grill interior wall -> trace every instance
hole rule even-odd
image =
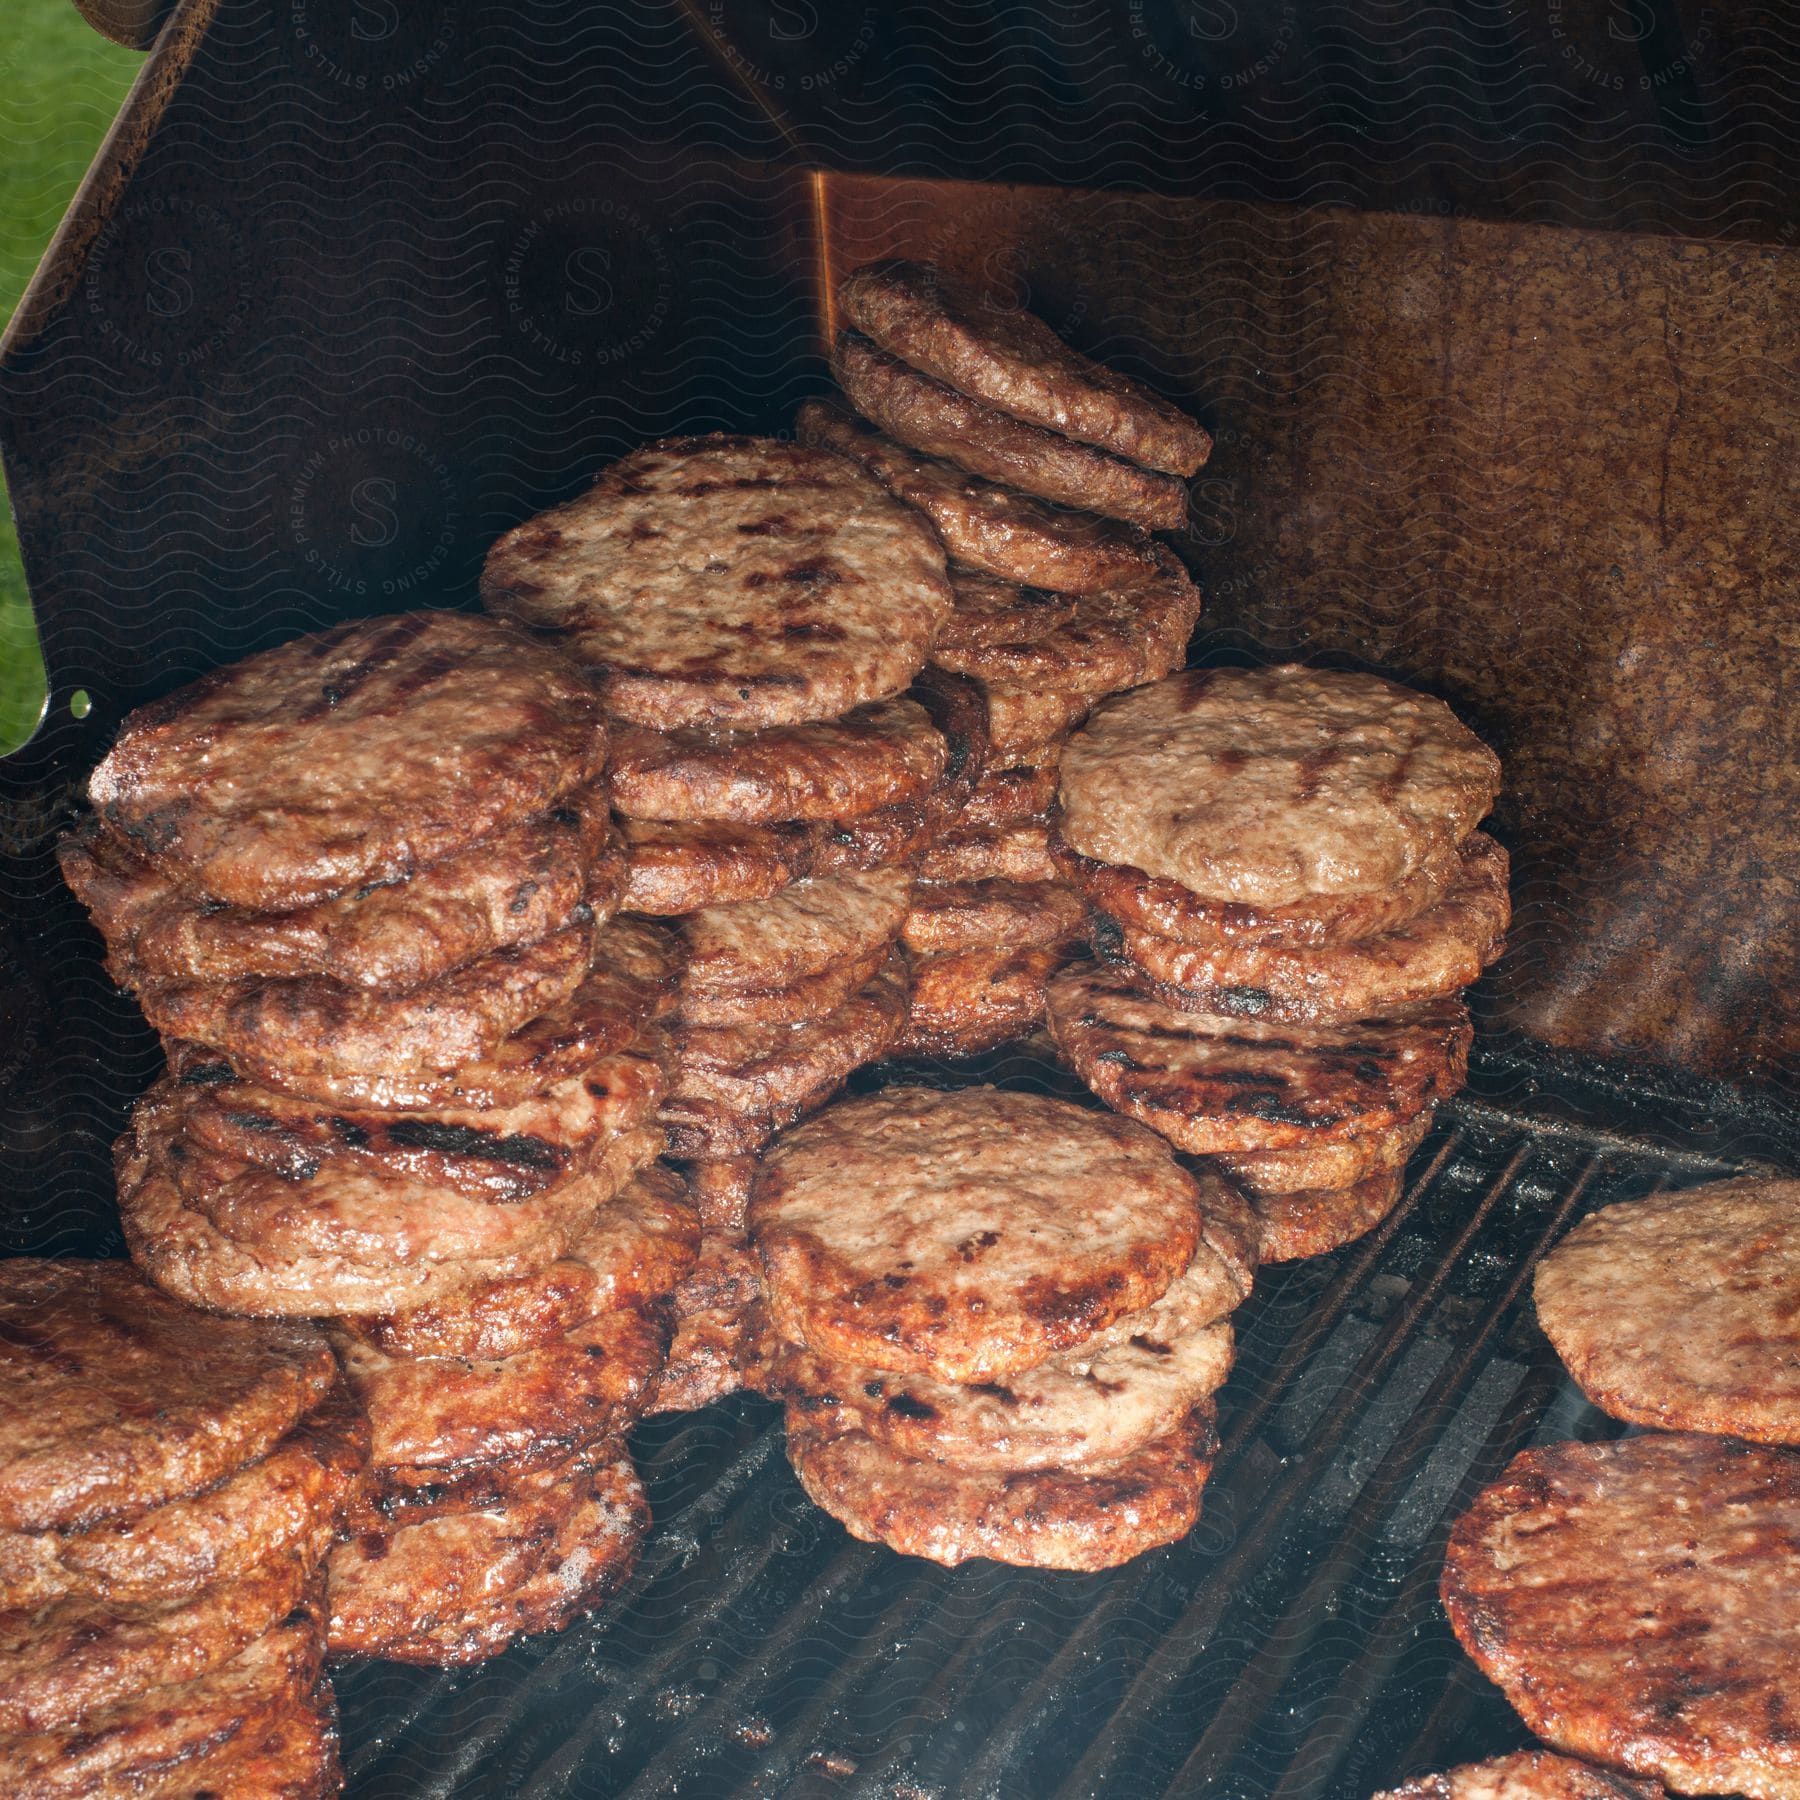
[[[1797,651],[1794,564],[1800,552],[1800,381],[1792,322],[1800,316],[1800,251],[1442,216],[1299,210],[1184,198],[833,176],[826,181],[824,264],[842,270],[875,255],[922,255],[1021,290],[1068,337],[1195,407],[1219,436],[1179,542],[1208,595],[1200,648],[1341,659],[1383,668],[1448,697],[1503,754],[1507,779],[1496,823],[1516,857],[1514,942],[1495,989],[1495,1020],[1551,1043],[1791,1086],[1800,1074],[1800,953],[1791,897],[1800,887],[1800,747],[1788,677]]]

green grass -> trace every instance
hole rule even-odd
[[[10,318],[49,240],[143,61],[142,56],[101,39],[81,18],[69,0],[0,0],[0,301],[0,324]],[[44,705],[45,677],[10,511],[0,480],[0,755],[29,738]]]

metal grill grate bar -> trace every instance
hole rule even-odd
[[[697,1657],[708,1626],[727,1614],[762,1581],[783,1551],[758,1500],[760,1489],[731,1514],[729,1528],[710,1540],[709,1547],[727,1572],[696,1609],[680,1619],[659,1650],[638,1660],[625,1681],[607,1692],[605,1714],[623,1715],[634,1735],[645,1736],[654,1728],[655,1708],[649,1704],[652,1694],[663,1687],[683,1661]],[[520,1800],[565,1793],[565,1784],[586,1761],[609,1721],[596,1713],[546,1755],[530,1783],[520,1789]],[[639,1594],[637,1611],[649,1619],[661,1615],[648,1586]],[[772,1462],[778,1439],[765,1430],[756,1441],[766,1450],[759,1467]]]
[[[834,1675],[818,1683],[800,1711],[785,1723],[785,1744],[759,1764],[746,1787],[758,1793],[772,1792],[815,1752],[820,1729],[848,1693],[879,1677],[886,1650],[910,1637],[930,1610],[943,1602],[944,1585],[917,1575],[860,1634],[861,1655],[841,1660]]]
[[[874,1547],[853,1543],[843,1548],[791,1606],[777,1629],[757,1646],[755,1656],[719,1687],[685,1720],[682,1735],[669,1741],[638,1773],[625,1792],[631,1796],[665,1792],[672,1786],[691,1743],[703,1754],[723,1748],[727,1736],[721,1721],[744,1710],[744,1704],[772,1665],[792,1652],[804,1637],[818,1626],[821,1617],[869,1575],[884,1553]]]
[[[757,1475],[767,1466],[777,1448],[766,1433],[757,1432],[679,1516],[686,1530],[664,1530],[654,1535],[624,1591],[613,1602],[612,1617],[635,1614],[647,1593],[679,1566],[700,1533],[729,1522],[736,1536],[745,1532]],[[588,1634],[577,1630],[514,1654],[538,1656],[529,1684],[533,1698],[587,1681]],[[494,1761],[500,1740],[517,1731],[524,1709],[503,1708],[473,1730],[460,1731],[451,1747],[451,1765],[440,1777],[440,1791],[454,1792],[463,1773]],[[390,1791],[411,1796],[419,1787],[419,1745],[411,1738],[385,1735],[367,1749],[378,1751],[397,1740],[406,1767],[393,1771]],[[623,1698],[649,1688],[659,1677],[660,1659],[643,1659],[619,1691]],[[755,1579],[762,1564],[746,1558],[732,1584],[714,1596],[720,1608]],[[716,1433],[716,1424],[702,1417],[692,1421],[669,1448],[676,1457],[695,1440]],[[357,1792],[379,1774],[367,1753],[346,1761],[347,1775]],[[454,1670],[439,1679],[430,1696],[439,1707],[451,1700],[465,1676]]]
[[[1146,1719],[1166,1703],[1167,1691],[1208,1646],[1231,1596],[1267,1556],[1297,1503],[1316,1481],[1375,1392],[1382,1378],[1532,1153],[1531,1143],[1519,1143],[1460,1231],[1366,1351],[1340,1390],[1351,1402],[1336,1409],[1304,1456],[1293,1461],[1272,1492],[1258,1498],[1257,1522],[1212,1574],[1179,1620],[1165,1633],[1133,1680],[1130,1688],[1058,1793],[1071,1795],[1103,1789],[1117,1757],[1124,1753]]]
[[[1530,1435],[1546,1404],[1564,1379],[1554,1355],[1542,1357],[1531,1368],[1458,1483],[1450,1504],[1443,1510],[1374,1631],[1341,1675],[1316,1724],[1293,1756],[1270,1800],[1314,1800],[1336,1769],[1375,1696],[1416,1634],[1418,1620],[1434,1603],[1450,1526],[1483,1486],[1495,1478]],[[1190,1773],[1185,1766],[1170,1791],[1191,1791]]]
[[[1580,1173],[1505,1284],[1483,1312],[1452,1363],[1434,1379],[1431,1402],[1413,1415],[1359,1494],[1330,1551],[1292,1601],[1268,1627],[1259,1651],[1235,1682],[1171,1786],[1171,1792],[1199,1792],[1236,1754],[1306,1648],[1314,1629],[1327,1614],[1333,1598],[1365,1557],[1376,1529],[1430,1451],[1468,1383],[1485,1360],[1495,1333],[1514,1312],[1540,1255],[1561,1232],[1601,1167],[1595,1158]]]
[[[1228,1425],[1212,1480],[1215,1490],[1287,1392],[1292,1379],[1330,1336],[1391,1242],[1459,1151],[1463,1135],[1454,1129],[1445,1137],[1388,1219],[1353,1248],[1346,1262],[1288,1340],[1274,1365],[1256,1381],[1252,1399]],[[1085,1679],[1092,1644],[1113,1637],[1138,1603],[1141,1581],[1121,1575],[1100,1605],[996,1727],[968,1771],[976,1791],[998,1781],[1055,1723],[1060,1703],[1075,1684]]]
[[[908,1727],[896,1732],[884,1755],[860,1767],[844,1791],[858,1800],[877,1800],[892,1793],[892,1782],[903,1769],[915,1774],[929,1764],[932,1745],[929,1737],[922,1745],[912,1720],[931,1721],[929,1729],[936,1731],[946,1719],[971,1667],[985,1666],[999,1638],[1011,1629],[1014,1612],[1008,1602],[1028,1584],[1029,1578],[1009,1568],[998,1574],[983,1628],[964,1634],[946,1661],[942,1662],[910,1703],[907,1714]]]

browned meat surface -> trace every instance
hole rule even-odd
[[[1186,1152],[1204,1155],[1301,1147],[1355,1137],[1396,1123],[1462,1087],[1473,1028],[1461,999],[1433,1001],[1372,1018],[1286,1025],[1185,1011],[1143,991],[1137,977],[1117,969],[1077,963],[1053,977],[1048,988],[1048,1027],[1064,1057],[1105,1104],[1153,1126]]]
[[[953,388],[1020,419],[1151,468],[1190,478],[1208,460],[1213,440],[1199,424],[1152,390],[1070,348],[1041,318],[955,279],[930,263],[890,260],[863,265],[839,284],[838,303],[847,320],[887,352]]]
[[[1114,1116],[1035,1096],[979,1087],[953,1092],[901,1087],[840,1103],[782,1138],[766,1155],[754,1181],[750,1233],[764,1260],[769,1313],[780,1334],[834,1360],[929,1374],[946,1381],[995,1380],[1028,1369],[1159,1298],[1193,1258],[1201,1232],[1202,1189],[1153,1135]]]
[[[1073,595],[1129,580],[1148,567],[1149,538],[1142,528],[1052,505],[972,475],[948,461],[918,453],[886,437],[831,401],[808,401],[795,416],[799,440],[851,457],[895,496],[927,517],[952,562],[1015,582]]]
[[[858,333],[840,333],[832,355],[832,372],[854,407],[887,435],[928,456],[945,460],[973,475],[1057,504],[1104,515],[1153,530],[1179,530],[1187,519],[1187,487],[1179,477],[1152,472],[970,398],[887,354]]]
[[[272,1325],[204,1317],[155,1291],[128,1265],[14,1258],[0,1265],[0,1527],[26,1530],[81,1529],[111,1515],[140,1511],[212,1485],[269,1451],[331,1389],[337,1370],[327,1340],[310,1325]]]
[[[484,604],[555,637],[596,676],[609,713],[658,730],[711,726],[753,730],[830,718],[901,691],[917,675],[950,604],[942,550],[928,524],[847,459],[771,439],[713,436],[668,439],[636,450],[604,470],[589,492],[516,528],[490,550],[481,583]]]
[[[993,1470],[967,1471],[948,1464],[902,1457],[861,1432],[821,1433],[789,1411],[789,1457],[807,1494],[858,1538],[951,1566],[975,1556],[1033,1567],[1082,1570],[1108,1568],[1183,1536],[1195,1525],[1217,1444],[1212,1403],[1208,1400],[1170,1431],[1113,1464],[1010,1472],[997,1480]]]
[[[1656,1434],[1607,1443],[1561,1443],[1522,1453],[1457,1522],[1449,1543],[1440,1592],[1461,1644],[1537,1734],[1557,1749],[1660,1779],[1675,1792],[1793,1800],[1800,1788],[1800,1456],[1708,1436]]]
[[[338,1328],[365,1344],[392,1357],[498,1358],[542,1346],[609,1307],[646,1309],[671,1294],[693,1264],[700,1247],[700,1223],[680,1178],[664,1165],[655,1163],[638,1170],[617,1198],[600,1208],[588,1230],[564,1255],[537,1273],[480,1287],[462,1295],[397,1314],[340,1319]]]
[[[1713,1432],[1778,1444],[1800,1444],[1800,1181],[1744,1178],[1645,1197],[1603,1209],[1583,1221],[1537,1267],[1534,1290],[1539,1321],[1589,1399],[1615,1417],[1657,1428]]]
[[[689,730],[659,732],[628,724],[614,728],[607,778],[614,807],[622,814],[637,819],[680,821],[719,820],[756,824],[799,820],[836,821],[920,797],[942,778],[948,754],[944,740],[919,702],[900,696],[857,709],[838,720],[779,727],[756,733]]]
[[[1181,665],[1203,603],[1200,592],[1174,555],[1157,545],[1150,572],[1138,575],[1129,586],[1112,587],[1077,597],[1067,617],[1046,630],[1033,629],[1016,638],[988,626],[987,641],[965,646],[941,638],[933,650],[934,663],[1002,688],[1057,689],[1087,700],[1164,677]],[[959,616],[968,606],[987,622],[1007,615],[1007,597],[993,592],[1010,584],[952,571]],[[1028,614],[1022,589],[1010,610]]]
[[[1508,853],[1484,833],[1475,832],[1460,846],[1461,873],[1434,905],[1411,920],[1370,938],[1313,948],[1267,945],[1249,939],[1202,948],[1101,919],[1093,932],[1100,955],[1139,968],[1172,1004],[1193,1010],[1293,1022],[1370,1015],[1456,992],[1475,981],[1503,950],[1510,912]]]
[[[606,737],[593,691],[559,653],[499,621],[446,612],[421,612],[347,623],[235,663],[133,713],[90,781],[90,798],[103,821],[196,894],[259,911],[283,911],[316,903],[370,882],[405,876],[515,821],[540,812],[600,774]]]
[[[669,1153],[684,1158],[728,1156],[758,1152],[778,1130],[825,1102],[857,1067],[882,1055],[895,1039],[906,1017],[908,985],[903,959],[895,952],[876,976],[834,1013],[792,1024],[709,1027],[683,1025],[673,1032],[673,1067],[661,1117],[669,1133]]]

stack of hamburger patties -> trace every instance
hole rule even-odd
[[[372,1423],[370,1493],[331,1564],[331,1647],[435,1663],[485,1655],[519,1632],[559,1626],[624,1568],[644,1524],[643,1498],[619,1440],[652,1391],[670,1331],[666,1298],[695,1254],[698,1230],[685,1198],[660,1185],[661,1025],[674,998],[675,948],[660,927],[612,918],[623,874],[602,784],[605,725],[589,685],[557,652],[490,618],[424,613],[351,623],[247,659],[134,714],[90,783],[95,814],[63,848],[63,870],[106,936],[110,967],[163,1035],[170,1063],[117,1148],[120,1201],[130,1253],[158,1286],[196,1305],[228,1313],[326,1318]]]
[[[1191,1530],[1216,1448],[1214,1397],[1233,1363],[1231,1313],[1251,1289],[1256,1225],[1236,1192],[1213,1172],[1195,1176],[1148,1130],[1090,1107],[978,1086],[951,1092],[902,1087],[839,1102],[777,1141],[758,1170],[749,1218],[765,1270],[772,1334],[763,1386],[786,1400],[789,1454],[805,1491],[858,1537],[950,1565],[974,1556],[1048,1569],[1109,1567]]]
[[[743,1209],[753,1159],[777,1130],[826,1101],[857,1066],[886,1052],[906,1020],[907,972],[898,948],[920,853],[966,800],[985,763],[985,723],[979,690],[953,675],[919,679],[952,603],[942,553],[929,527],[851,462],[823,451],[765,439],[713,435],[653,443],[611,464],[587,493],[516,528],[490,552],[481,584],[485,603],[558,641],[589,672],[610,719],[609,789],[627,847],[626,911],[666,919],[681,945],[682,972],[670,1087],[662,1109],[673,1155],[684,1160],[707,1229],[701,1262],[678,1296],[681,1325],[657,1404],[687,1409],[738,1386],[738,1347],[756,1280],[743,1241]]]
[[[339,1791],[334,1707],[325,1676],[325,1557],[362,1475],[369,1428],[343,1386],[327,1339],[312,1325],[210,1319],[155,1291],[128,1264],[17,1259],[0,1264],[0,1786],[12,1800],[103,1794],[319,1796]]]
[[[1506,852],[1476,827],[1499,791],[1499,761],[1440,701],[1374,676],[1285,667],[1185,672],[1102,705],[1064,753],[1054,856],[1090,905],[1097,963],[1067,968],[1050,985],[1049,1028],[1061,1052],[1099,1097],[1193,1153],[1217,1157],[1258,1209],[1264,1262],[1321,1254],[1374,1229],[1397,1204],[1407,1159],[1427,1131],[1434,1102],[1462,1086],[1472,1030],[1460,991],[1500,954],[1509,917]]]
[[[1202,602],[1180,562],[1148,534],[1183,527],[1187,513],[1186,483],[1210,454],[1208,433],[1157,394],[1068,348],[1041,319],[962,285],[931,265],[884,261],[853,271],[837,294],[844,327],[832,360],[837,379],[860,420],[832,402],[808,402],[796,420],[800,438],[851,458],[930,522],[949,556],[956,608],[931,653],[938,666],[980,679],[989,699],[990,767],[955,827],[926,853],[919,892],[903,936],[914,972],[911,1018],[897,1049],[914,1054],[967,1055],[1029,1033],[1043,1018],[1045,980],[1079,943],[1081,908],[1047,859],[1046,834],[1061,743],[1099,697],[1162,676],[1181,663]]]

